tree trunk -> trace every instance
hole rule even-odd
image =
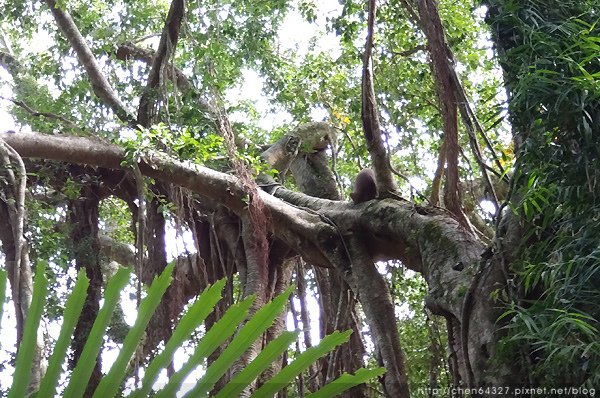
[[[98,207],[99,203],[97,190],[88,186],[84,186],[81,191],[80,198],[73,200],[69,203],[69,222],[71,226],[70,234],[72,245],[72,250],[77,270],[84,269],[90,281],[84,306],[74,333],[73,344],[73,358],[70,366],[75,366],[79,360],[95,360],[95,365],[83,397],[91,397],[102,378],[100,353],[97,358],[80,358],[90,331],[98,313],[103,280],[100,266],[98,232]]]
[[[23,337],[24,326],[32,299],[33,287],[33,278],[29,256],[29,251],[27,242],[24,238],[21,247],[21,258],[19,264],[19,269],[16,269],[16,248],[12,228],[4,228],[0,227],[0,240],[4,253],[6,264],[6,269],[10,285],[15,313],[17,332],[16,346],[18,351]],[[33,362],[31,365],[32,372],[28,390],[33,391],[38,388],[45,371],[42,365],[42,359],[44,343],[42,334],[39,331],[38,335],[36,351]],[[6,220],[10,219],[9,211],[8,207],[4,201],[0,200],[0,219]]]
[[[359,299],[363,307],[376,349],[379,354],[387,371],[383,379],[383,386],[386,397],[395,398],[402,398],[410,396],[405,365],[405,358],[401,347],[397,330],[394,307],[388,286],[383,276],[379,274],[361,239],[355,236],[349,240],[349,250],[353,261],[352,268],[359,282],[357,286]]]

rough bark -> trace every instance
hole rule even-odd
[[[193,209],[192,222],[199,262],[195,272],[203,281],[204,286],[211,284],[227,276],[228,281],[223,294],[223,299],[218,302],[213,311],[206,320],[206,329],[209,330],[221,317],[233,302],[231,281],[234,270],[245,267],[233,260],[237,252],[238,229],[230,226],[233,222],[237,228],[237,222],[231,220],[223,209],[214,212],[211,216],[204,219],[196,209]],[[220,355],[225,347],[224,343],[208,356],[207,362],[210,366]],[[220,390],[229,380],[230,375],[226,374],[216,383],[213,392]]]
[[[255,314],[267,301],[267,290],[269,279],[268,270],[264,265],[261,250],[260,243],[257,239],[253,224],[248,218],[242,218],[242,229],[241,234],[247,266],[246,279],[244,285],[244,297],[254,295],[255,299],[248,313],[249,317]],[[242,356],[233,366],[232,373],[237,373],[247,366],[259,353],[263,344],[263,337],[256,340]],[[240,398],[245,398],[250,397],[257,386],[258,379],[247,386],[240,394]]]
[[[304,262],[299,259],[297,263],[296,272],[296,276],[297,294],[300,305],[299,314],[302,326],[304,345],[306,349],[312,347],[312,342],[310,332],[310,326],[311,322],[308,308],[306,284],[307,284],[304,267],[306,266]],[[322,378],[318,372],[317,364],[311,364],[308,370],[308,377],[306,381],[307,386],[310,391],[316,391],[317,387],[322,384]],[[325,336],[325,312],[328,307],[325,304],[324,296],[329,292],[324,290],[330,286],[326,285],[322,289],[318,287],[319,295],[317,296],[321,299],[319,315],[320,313],[320,337]],[[290,300],[296,329],[299,329],[292,298]],[[299,391],[304,391],[304,379],[300,379]],[[322,367],[326,358],[322,358],[320,362]],[[299,345],[297,342],[297,349],[299,352]]]
[[[289,287],[296,260],[295,258],[290,258],[280,262],[272,263],[274,270],[273,278],[271,278],[270,283],[272,286],[272,293],[270,299],[274,298],[285,291]],[[285,310],[276,318],[272,326],[266,332],[262,348],[271,341],[280,336],[283,331],[285,331],[287,313]],[[257,384],[259,386],[263,384],[281,371],[283,364],[283,357],[280,357],[271,364],[259,377]]]
[[[0,164],[1,172],[0,177],[5,181],[0,188],[0,214],[7,224],[0,234],[0,239],[5,253],[6,267],[15,311],[17,327],[17,346],[19,350],[23,335],[26,318],[32,301],[33,279],[31,265],[29,259],[28,243],[25,237],[25,219],[26,215],[25,200],[27,179],[25,166],[23,160],[14,149],[0,139]],[[43,342],[39,333],[36,345],[36,350],[32,365],[32,372],[29,386],[30,390],[34,390],[38,387],[44,372],[41,363],[43,348]]]
[[[0,213],[6,221],[6,226],[1,237],[7,261],[7,271],[14,303],[17,322],[17,345],[22,341],[24,322],[31,302],[32,286],[31,270],[28,257],[27,244],[24,236],[25,216],[25,209],[24,204],[26,180],[26,171],[22,159],[14,153],[14,149],[6,145],[4,141],[0,139],[0,166],[2,170],[2,176],[4,181],[0,198]],[[17,170],[15,174],[13,167]]]
[[[370,327],[371,333],[376,350],[379,354],[387,371],[383,378],[384,393],[388,397],[410,397],[404,354],[401,348],[396,326],[396,321],[394,315],[394,305],[385,279],[378,272],[360,236],[354,236],[349,241],[349,249],[352,255],[353,262],[352,267],[360,283],[357,285],[359,298],[362,305]]]
[[[357,324],[356,301],[354,294],[344,279],[345,274],[336,269],[316,270],[315,277],[319,290],[321,309],[322,337],[338,330],[353,330],[350,340],[337,348],[318,362],[321,372],[318,378],[309,378],[308,383],[311,390],[338,377],[345,372],[353,373],[362,366],[365,349],[359,331],[359,325]],[[301,137],[303,152],[288,146],[277,151],[278,156],[272,156],[276,151],[265,151],[262,156],[272,161],[276,159],[285,159],[297,185],[301,191],[311,196],[333,200],[340,200],[341,195],[337,188],[334,175],[329,166],[325,150],[325,144],[332,139],[332,131],[322,124],[312,123],[298,127],[292,137]],[[361,385],[341,394],[342,397],[367,397],[366,386]],[[298,268],[298,287],[304,284],[302,276],[302,264]],[[302,313],[303,323],[308,328],[307,315]],[[274,145],[276,146],[283,141],[288,142],[285,137]],[[315,368],[310,374],[317,376]]]
[[[70,236],[72,243],[72,250],[77,270],[84,269],[90,281],[85,302],[79,320],[75,329],[72,346],[73,350],[72,367],[80,360],[94,360],[96,365],[88,382],[84,396],[91,397],[102,377],[101,368],[101,356],[94,358],[81,358],[81,354],[99,310],[103,278],[100,266],[100,259],[98,239],[98,209],[99,201],[97,192],[92,188],[84,187],[79,198],[69,203],[69,220],[71,227]]]
[[[17,252],[13,234],[11,228],[0,227],[0,240],[6,263],[6,268],[10,285],[13,302],[15,308],[16,328],[16,345],[18,348],[23,336],[23,330],[30,305],[31,305],[33,288],[33,275],[29,258],[29,252],[27,242],[24,242],[21,248],[21,257],[17,268],[16,254]],[[32,372],[30,383],[30,390],[34,390],[38,387],[45,372],[44,368],[41,364],[44,345],[40,338],[42,336],[38,334],[37,348],[33,363],[31,364]],[[0,199],[0,220],[10,220],[8,207],[4,201]]]
[[[166,242],[165,237],[165,226],[166,224],[164,216],[160,210],[161,205],[158,197],[154,196],[148,203],[147,222],[144,241],[147,243],[147,258],[141,271],[143,280],[145,284],[149,285],[155,276],[160,274],[167,266]],[[158,347],[161,340],[166,342],[171,335],[172,329],[172,320],[176,315],[173,311],[183,307],[181,301],[177,296],[177,284],[173,284],[167,290],[161,299],[159,305],[148,324],[146,333],[147,337],[145,343],[143,352],[145,357]]]
[[[353,373],[358,369],[364,366],[364,358],[367,353],[362,340],[358,314],[356,305],[359,301],[342,275],[336,269],[320,269],[316,276],[320,294],[327,290],[322,299],[324,306],[321,316],[324,323],[324,336],[335,331],[353,330],[349,341],[345,344],[338,347],[321,361],[322,379],[326,382],[330,382],[344,373]],[[369,397],[367,387],[363,384],[343,393],[339,397],[348,398]],[[371,329],[372,325],[368,323]]]

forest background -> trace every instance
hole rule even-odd
[[[306,1],[164,2],[38,2],[2,1],[0,64],[4,70],[2,98],[16,124],[1,127],[0,238],[14,317],[14,342],[29,341],[36,350],[4,351],[6,371],[15,366],[11,389],[44,387],[44,357],[62,341],[51,330],[67,320],[67,291],[74,289],[77,270],[84,270],[89,284],[74,319],[69,365],[57,387],[68,393],[81,356],[105,313],[107,317],[87,378],[78,379],[87,397],[102,390],[118,372],[101,368],[111,346],[130,353],[117,379],[122,394],[153,384],[144,377],[192,307],[187,301],[225,277],[223,296],[202,327],[179,341],[180,355],[193,357],[203,337],[233,308],[248,305],[246,326],[272,308],[264,304],[295,286],[288,308],[225,367],[220,361],[243,333],[242,327],[199,359],[198,386],[217,395],[245,368],[260,368],[254,360],[269,343],[286,340],[284,320],[304,334],[296,346],[262,364],[268,367],[241,388],[244,397],[278,386],[280,396],[298,396],[321,389],[346,372],[360,376],[342,383],[348,396],[421,396],[428,387],[474,387],[477,395],[493,395],[487,387],[572,387],[590,389],[599,384],[598,293],[599,280],[598,193],[599,46],[597,1],[454,1],[344,2],[337,8]],[[127,280],[117,263],[133,271],[129,292],[139,305],[157,295],[155,315],[137,316],[150,326],[128,341],[140,329],[125,321],[118,300],[108,309],[109,277]],[[355,174],[368,165],[375,171],[378,197],[358,204],[347,200]],[[335,331],[352,330],[345,343],[309,360],[301,353]],[[191,369],[166,363],[163,375],[175,389]],[[172,280],[162,293],[147,286],[173,262]],[[291,367],[287,359],[305,361],[289,386],[275,377]],[[47,326],[38,338],[26,319],[34,308]],[[44,277],[54,294],[34,301],[35,272],[43,296]],[[31,355],[33,366],[19,371],[19,356]],[[216,380],[202,385],[207,373]]]

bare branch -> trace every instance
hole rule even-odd
[[[189,92],[191,91],[196,93],[195,100],[200,109],[207,114],[213,119],[216,119],[215,111],[212,108],[208,100],[201,98],[201,95],[183,72],[172,64],[166,65],[166,77],[173,81],[181,92]],[[120,45],[116,52],[117,59],[125,61],[132,59],[142,61],[149,64],[153,61],[155,52],[149,49],[146,49],[128,42]]]
[[[144,127],[150,127],[155,96],[155,89],[159,86],[161,73],[166,64],[166,60],[172,55],[178,40],[180,27],[185,11],[185,0],[173,0],[163,30],[157,51],[154,56],[146,88],[140,100],[137,122]]]
[[[424,51],[428,48],[424,45],[417,45],[411,49],[403,51],[392,51],[393,56],[408,57],[420,51]]]
[[[20,107],[30,114],[35,117],[45,117],[45,118],[59,121],[63,123],[70,128],[78,130],[82,130],[76,124],[62,116],[54,114],[55,113],[37,111],[32,108],[23,101],[18,100],[4,97],[5,96],[0,96],[0,98],[11,102]]]
[[[381,131],[373,80],[372,50],[376,9],[376,0],[369,0],[368,25],[367,35],[363,60],[362,83],[362,105],[361,114],[364,133],[367,145],[376,175],[380,196],[386,197],[395,192],[397,188],[390,169],[389,157],[384,144]]]

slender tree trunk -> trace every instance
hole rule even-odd
[[[153,278],[158,275],[166,268],[167,264],[166,244],[165,235],[165,219],[160,209],[159,199],[155,197],[147,202],[146,231],[142,231],[145,235],[145,241],[147,248],[148,256],[144,264],[141,277],[143,282],[148,285],[152,282]],[[173,296],[173,290],[170,286],[163,296],[158,307],[152,317],[147,328],[147,340],[144,352],[144,358],[155,349],[161,341],[166,340],[171,336],[172,328],[172,309],[177,307],[177,298]]]
[[[427,38],[429,50],[432,62],[432,69],[434,73],[436,90],[440,105],[444,128],[444,148],[447,166],[444,199],[445,206],[465,228],[469,229],[470,225],[462,209],[461,194],[459,184],[458,158],[459,154],[458,129],[458,112],[456,95],[450,68],[450,61],[454,59],[445,39],[445,35],[435,0],[419,0],[418,5],[421,27]]]
[[[360,283],[357,285],[359,298],[364,310],[376,350],[380,353],[382,361],[387,370],[384,379],[383,385],[386,397],[395,398],[404,398],[410,396],[408,385],[408,380],[405,365],[405,358],[400,343],[397,328],[394,307],[389,288],[384,278],[377,270],[362,241],[356,236],[349,240],[349,249],[353,262],[353,271]]]
[[[14,242],[14,237],[11,228],[0,228],[0,240],[5,255],[6,267],[14,305],[17,328],[17,334],[16,345],[18,350],[22,340],[25,321],[32,301],[33,283],[33,279],[27,243],[24,239],[21,248],[21,258],[19,264],[19,269],[16,269],[16,250]],[[45,371],[41,363],[44,344],[42,334],[38,333],[36,352],[33,363],[31,365],[32,371],[29,388],[31,392],[38,388]],[[4,201],[0,200],[0,219],[5,220],[10,220],[9,211],[8,207]]]
[[[242,239],[244,247],[247,268],[246,277],[246,282],[244,286],[244,296],[256,295],[256,298],[248,312],[248,317],[254,315],[265,303],[267,299],[268,277],[268,268],[269,264],[265,262],[265,255],[262,251],[260,239],[255,233],[254,224],[247,218],[242,220]],[[233,374],[239,372],[258,355],[262,347],[263,342],[260,337],[251,346],[234,366]],[[249,397],[256,386],[256,382],[251,384],[240,393],[240,398]]]
[[[311,335],[311,326],[310,315],[308,310],[306,284],[305,263],[300,259],[298,258],[296,270],[296,281],[298,292],[298,297],[300,304],[300,319],[302,323],[303,336],[304,340],[304,345],[306,349],[312,347]],[[311,364],[308,371],[307,385],[310,391],[315,391],[319,385],[320,379],[318,376],[318,369],[317,364]],[[321,306],[321,319],[325,318],[324,308]],[[324,358],[319,361],[324,364],[327,359]]]
[[[86,269],[86,274],[90,281],[84,306],[74,333],[73,344],[73,359],[71,364],[73,368],[79,361],[90,331],[99,311],[99,304],[101,297],[101,289],[103,281],[100,265],[98,234],[98,207],[99,203],[98,194],[94,188],[88,187],[82,187],[80,198],[69,202],[69,220],[71,227],[70,235],[72,243],[72,249],[77,269]],[[91,397],[102,377],[101,368],[101,355],[96,358],[81,358],[81,360],[95,360],[95,366],[87,386],[84,397]]]
[[[293,270],[296,263],[296,258],[289,258],[280,263],[275,263],[274,266],[274,280],[270,281],[273,286],[271,300],[283,292],[289,286]],[[286,328],[286,323],[287,311],[283,311],[275,320],[273,325],[266,332],[263,347],[270,342],[281,335],[281,334]],[[258,386],[263,384],[281,371],[283,363],[282,362],[282,358],[280,357],[272,363],[270,367],[263,372],[258,381]]]

